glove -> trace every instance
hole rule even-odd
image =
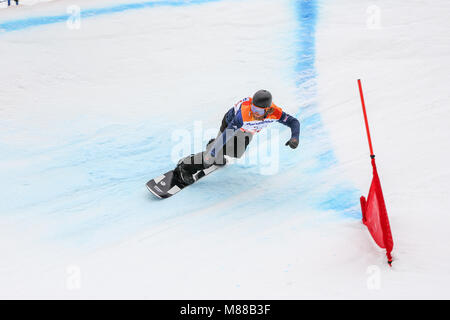
[[[285,146],[288,146],[292,148],[293,149],[297,148],[299,144],[299,141],[295,138],[291,138],[290,140],[286,142]]]

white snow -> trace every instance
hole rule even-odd
[[[448,13],[450,5],[447,1],[320,1],[315,36],[316,87],[308,92],[298,81],[299,32],[298,3],[291,1],[248,0],[244,1],[224,0],[179,6],[163,5],[81,18],[81,29],[70,30],[65,21],[0,33],[0,293],[0,298],[146,298],[173,299],[424,298],[449,299],[450,271],[448,196],[450,172],[446,165],[449,152],[449,66]],[[233,103],[261,88],[271,89],[276,103],[289,113],[298,115],[303,125],[299,150],[290,150],[283,145],[290,135],[282,126],[252,142],[247,159],[220,170],[170,199],[158,201],[145,189],[145,182],[172,168],[177,155],[198,151],[217,131],[224,113]],[[359,218],[358,197],[368,192],[371,176],[370,160],[356,81],[362,78],[377,163],[394,237],[394,267],[388,268],[383,250],[376,247]],[[66,14],[73,1],[60,0],[0,10],[0,26],[7,21]],[[76,1],[81,10],[113,6],[121,1]],[[266,136],[273,136],[275,155],[265,163],[255,161],[269,143]],[[276,174],[264,174],[268,166],[279,169]],[[183,135],[186,140],[181,149],[177,136]],[[318,111],[321,121],[309,122]]]

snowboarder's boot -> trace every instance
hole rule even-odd
[[[222,158],[220,161],[216,159],[214,163],[213,164],[217,166],[222,167],[226,165],[227,164],[227,160],[223,155]]]
[[[180,161],[174,171],[174,175],[176,176],[178,180],[186,186],[194,183],[195,181],[194,177],[193,176],[195,172],[193,172],[189,169],[189,165],[187,165],[181,161]]]

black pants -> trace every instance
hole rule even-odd
[[[225,164],[225,155],[235,158],[241,158],[245,152],[252,139],[253,134],[239,130],[234,133],[233,139],[232,137],[218,152],[216,151],[214,163],[220,165]],[[207,146],[205,151],[197,153],[180,160],[179,164],[183,162],[183,168],[193,174],[200,170],[207,168],[210,164],[205,163],[204,159],[204,155],[210,151],[214,144],[215,140],[210,142]],[[219,138],[226,129],[226,122],[224,117],[219,133],[215,139]]]
[[[228,141],[223,147],[218,157],[222,157],[225,155],[235,158],[241,158],[252,139],[253,138],[253,134],[239,130],[235,134],[233,138]],[[216,139],[221,136],[221,135],[226,129],[228,125],[226,119],[226,113],[222,120],[221,126],[218,134]],[[208,146],[207,147],[207,151],[209,151]]]

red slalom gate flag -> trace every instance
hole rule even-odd
[[[374,158],[372,158],[373,173],[373,177],[367,200],[363,195],[360,199],[363,219],[363,222],[367,227],[374,240],[379,247],[386,249],[386,253],[389,265],[392,265],[392,258],[391,254],[393,247],[393,240],[388,217],[382,190]]]
[[[371,161],[373,169],[373,176],[371,185],[367,199],[363,196],[360,198],[363,220],[374,240],[379,247],[386,249],[386,253],[389,265],[392,265],[392,258],[391,254],[393,247],[393,240],[388,217],[380,181],[377,170],[375,160],[367,117],[362,88],[360,79],[358,79],[358,83],[361,101],[364,117],[370,152]]]

